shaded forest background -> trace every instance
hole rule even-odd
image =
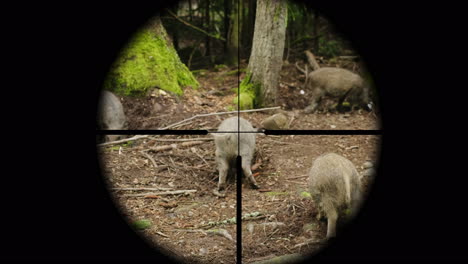
[[[164,10],[161,16],[162,22],[168,33],[172,38],[174,47],[182,60],[191,70],[210,69],[222,64],[231,66],[237,64],[235,60],[229,59],[229,43],[234,41],[239,43],[239,51],[234,54],[241,59],[241,65],[250,57],[255,19],[256,0],[242,0],[238,1],[226,0],[191,0],[180,2],[169,9]],[[311,9],[304,3],[291,1],[287,1],[288,12],[284,59],[291,62],[303,57],[303,50],[311,49],[318,58],[330,59],[337,56],[351,56],[356,55],[350,44],[342,35],[338,34],[333,24],[322,13]],[[239,31],[238,38],[233,40],[237,34],[230,34],[233,29]]]

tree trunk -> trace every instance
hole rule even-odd
[[[231,6],[229,29],[227,43],[227,52],[226,63],[231,66],[237,65],[238,63],[239,38],[239,32],[238,27],[239,29],[239,21],[238,6],[237,1],[234,1]]]
[[[276,104],[277,93],[277,89],[284,51],[287,14],[287,5],[285,0],[258,0],[257,4],[255,25],[253,39],[252,49],[248,67],[248,72],[251,76],[250,82],[259,87],[256,96],[256,105],[259,107],[268,106],[272,106]]]
[[[205,0],[206,4],[205,9],[205,24],[206,30],[207,32],[211,32],[210,13],[210,0]],[[211,40],[209,36],[206,36],[205,42],[206,48],[206,56],[211,56],[211,50],[210,45]]]
[[[188,5],[189,17],[189,21],[192,22],[193,22],[192,7],[192,0],[188,0]]]
[[[148,90],[156,87],[179,95],[183,94],[183,88],[190,86],[196,89],[199,85],[193,75],[181,61],[159,17],[155,17],[146,25],[137,32],[127,44],[115,62],[104,84],[104,89],[113,91],[120,95],[145,95]]]
[[[319,48],[319,38],[318,34],[319,20],[319,15],[317,10],[314,10],[314,15],[313,30],[313,34],[314,40],[313,47],[314,53],[318,54]]]
[[[224,0],[224,37],[226,40],[227,41],[223,42],[224,53],[227,54],[227,50],[229,36],[230,20],[230,16],[231,10],[232,0]]]
[[[246,13],[246,17],[245,18],[242,22],[242,44],[246,53],[250,55],[251,49],[255,19],[256,5],[256,0],[244,0],[244,5],[243,9],[244,9]]]

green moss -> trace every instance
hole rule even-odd
[[[306,198],[311,198],[311,194],[309,192],[303,191],[299,194],[303,197]]]
[[[154,32],[147,29],[143,29],[136,33],[134,37],[122,51],[119,57],[114,64],[104,85],[105,89],[111,90],[120,95],[140,95],[144,94],[151,88],[157,87],[163,90],[180,95],[183,93],[182,87],[190,86],[195,89],[198,88],[199,84],[185,65],[180,60],[174,48],[167,43],[163,29],[159,35]]]
[[[144,220],[139,220],[132,223],[132,227],[138,230],[143,230],[148,228],[151,227],[152,224],[150,220],[142,219]]]
[[[226,69],[229,67],[223,64],[219,64],[214,66],[214,70],[217,71],[221,70]]]
[[[205,73],[209,70],[203,69],[199,69],[201,70],[196,70],[192,71],[193,76],[194,75],[196,75],[199,76],[197,75],[203,76],[207,74]]]
[[[241,69],[237,68],[237,69],[230,71],[227,72],[222,75],[226,75],[230,76],[233,75],[237,75],[241,73],[246,72],[246,69],[244,68]]]
[[[260,85],[255,83],[252,83],[251,80],[252,73],[247,73],[246,77],[242,81],[238,90],[236,90],[236,93],[239,92],[238,97],[236,97],[233,102],[236,106],[238,102],[238,100],[240,100],[240,109],[242,110],[249,109],[253,109],[257,104],[256,100]]]
[[[279,3],[276,7],[274,13],[273,21],[275,22],[277,21],[279,17],[281,12],[283,12],[283,9],[286,9],[285,12],[286,12],[285,17],[285,24],[287,25],[287,3],[283,4],[284,3]]]
[[[273,192],[268,192],[264,193],[268,196],[284,195],[290,194],[287,192],[277,192],[271,191]]]
[[[234,104],[236,105],[239,103],[239,109],[242,110],[253,109],[253,100],[252,96],[248,93],[244,93],[242,92],[235,98],[234,99]],[[238,101],[238,100],[240,100],[240,104]]]

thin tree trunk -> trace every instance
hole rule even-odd
[[[223,43],[224,53],[227,54],[228,48],[229,35],[230,21],[231,6],[232,0],[224,0],[224,37],[227,41]]]
[[[317,54],[318,54],[319,50],[319,38],[318,34],[319,20],[319,15],[317,10],[314,10],[314,17],[313,30],[313,34],[314,40],[313,45],[314,53]]]
[[[190,22],[193,22],[192,7],[192,0],[188,0],[189,16]]]
[[[211,27],[210,18],[210,0],[205,0],[206,4],[205,9],[205,25],[207,32],[210,32]],[[210,47],[211,41],[210,37],[206,36],[205,44],[206,46],[206,56],[211,56],[211,49]]]
[[[251,82],[255,84],[260,84],[260,90],[257,96],[257,106],[261,107],[266,106],[272,106],[276,104],[277,92],[277,88],[279,79],[279,75],[282,65],[285,41],[287,13],[287,5],[285,0],[257,0],[256,17],[253,40],[252,50],[249,62],[248,71],[251,75]]]
[[[237,1],[234,1],[231,7],[230,22],[228,38],[227,43],[227,54],[226,63],[231,66],[239,64],[238,63],[239,38],[239,13]]]

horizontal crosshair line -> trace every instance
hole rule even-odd
[[[381,135],[383,134],[383,130],[266,130],[264,131],[265,135]]]
[[[238,134],[245,133],[263,133],[266,135],[382,135],[384,130],[275,130],[253,131],[218,131],[196,130],[96,130],[96,135],[204,135],[220,133],[231,133]]]

